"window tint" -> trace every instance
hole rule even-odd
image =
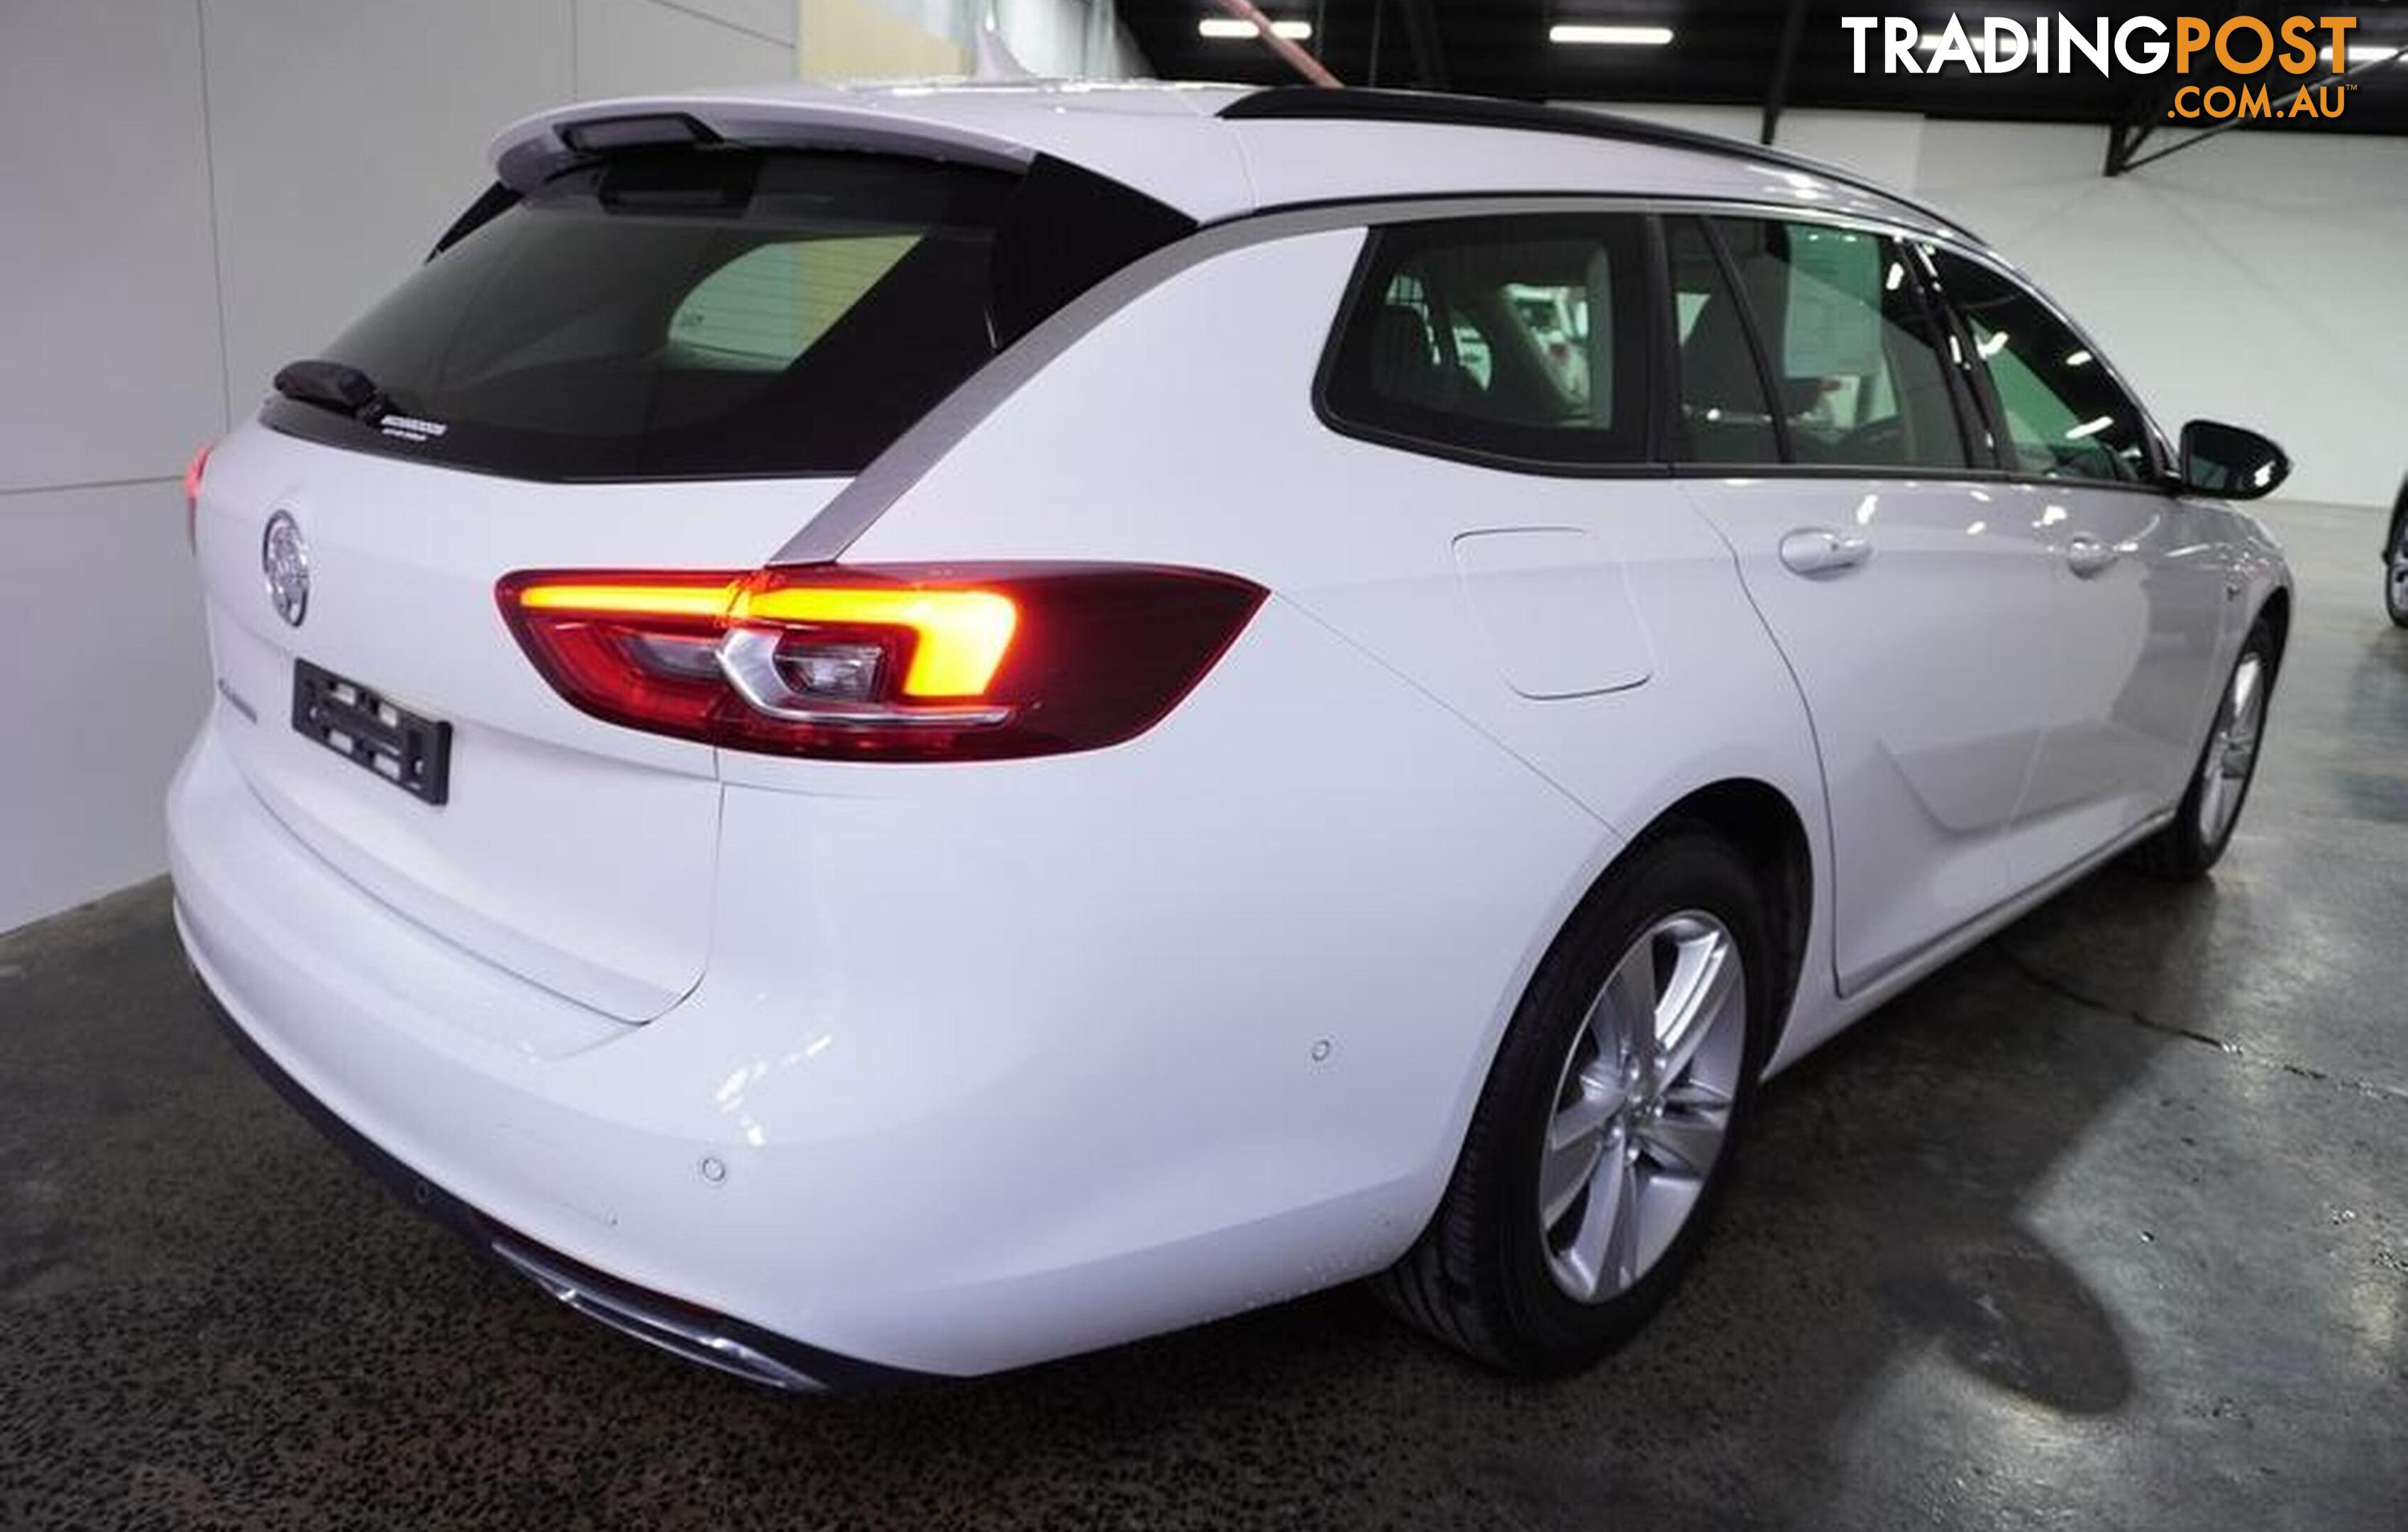
[[[1666,234],[1679,370],[1679,409],[1675,452],[1680,461],[1708,464],[1778,464],[1781,455],[1772,416],[1744,314],[1708,240],[1703,224],[1690,218],[1669,220]]]
[[[1455,222],[1383,229],[1374,235],[1365,277],[1340,326],[1324,386],[1324,404],[1333,422],[1399,444],[1539,465],[1575,465],[1641,462],[1646,448],[1644,246],[1636,218],[1549,218]]]
[[[1733,263],[1771,370],[1793,455],[1802,465],[1961,468],[1970,465],[1966,440],[1939,338],[1903,251],[1885,237],[1853,230],[1785,221],[1715,220]]]
[[[668,339],[682,365],[777,371],[794,363],[894,267],[918,241],[911,236],[873,236],[857,238],[835,236],[758,246],[708,276],[682,299],[669,320]]]
[[[540,480],[611,480],[856,472],[1010,339],[1110,271],[1194,225],[1118,184],[1040,159],[1027,174],[872,153],[708,150],[628,152],[570,169],[460,236],[319,354],[361,369],[384,391],[394,413],[441,428],[396,435],[337,411],[274,397],[262,415],[276,429],[346,447]]]
[[[2081,339],[2038,299],[1999,272],[1941,250],[1932,255],[1946,298],[1964,321],[2002,416],[2014,467],[2030,474],[2115,482],[2143,482],[2153,476],[2143,417]]]

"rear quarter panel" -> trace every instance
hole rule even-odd
[[[1085,943],[1094,969],[1049,1003],[1067,1024],[1020,1031],[990,1067],[1025,1068],[1104,1010],[1113,983],[1160,982],[1144,1047],[1183,1052],[1194,1134],[1146,1137],[1111,1164],[1051,1154],[1047,1245],[1003,1245],[1000,1267],[1067,1267],[1072,1252],[1145,1225],[1164,1243],[1252,1223],[1397,1177],[1411,1213],[1370,1238],[1340,1226],[1287,1248],[1295,1289],[1373,1268],[1399,1252],[1439,1196],[1497,1040],[1547,942],[1630,835],[1695,787],[1729,776],[1770,781],[1797,806],[1822,866],[1824,812],[1812,738],[1796,689],[1738,583],[1729,551],[1667,482],[1554,479],[1453,464],[1339,436],[1314,415],[1312,380],[1364,236],[1338,229],[1245,246],[1168,278],[1079,339],[976,425],[844,551],[846,561],[1119,560],[1224,569],[1269,587],[1272,603],[1194,696],[1154,732],[1114,751],[999,773],[914,772],[873,781],[822,764],[724,757],[727,780],[767,791],[761,806],[731,803],[731,823],[796,795],[866,822],[893,792],[964,815],[982,798],[994,819],[959,821],[966,847],[989,846],[954,866],[961,917],[1038,854],[1022,832],[1026,813],[1054,818],[1058,853],[1010,929],[1045,928],[1044,952]],[[1630,615],[1646,656],[1608,656],[1605,689],[1541,697],[1517,690],[1469,597],[1457,544],[1468,532],[1567,528]],[[1266,1167],[1316,1133],[1351,1147],[1283,1178],[1222,1175],[1236,1152],[1214,1124],[1258,1128]],[[1294,1089],[1293,1057],[1326,1034],[1386,1097]],[[1156,837],[1155,866],[1215,865],[1160,906],[1125,854]],[[1111,1094],[1099,1055],[1081,1059],[1053,1121],[1077,1124]],[[1132,1217],[1143,1186],[1181,1188],[1179,1228]],[[1127,891],[1102,904],[1068,892],[1100,856],[1086,884]],[[1250,881],[1221,865],[1233,846],[1259,859]],[[705,995],[739,972],[715,960]],[[1141,1052],[1124,1058],[1131,1079],[1150,1076]],[[1057,799],[1046,779],[1088,784]]]

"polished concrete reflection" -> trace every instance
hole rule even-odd
[[[2401,1528],[2408,1521],[2408,637],[2381,615],[2374,513],[2294,506],[2270,512],[2303,573],[2303,598],[2260,780],[2225,867],[2196,887],[2104,872],[1902,998],[1773,1087],[1716,1240],[1655,1327],[1594,1376],[1543,1387],[1500,1382],[1413,1339],[1350,1291],[1030,1373],[869,1400],[798,1405],[664,1359],[568,1315],[386,1197],[253,1079],[202,1015],[174,948],[163,887],[144,888],[0,940],[0,1525],[1118,1526]]]

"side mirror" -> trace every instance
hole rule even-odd
[[[2268,494],[2284,482],[2291,469],[2290,460],[2275,442],[2248,429],[2205,420],[2193,420],[2181,432],[2179,476],[2184,490],[2230,499],[2251,499]]]

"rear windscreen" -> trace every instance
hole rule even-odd
[[[274,428],[333,444],[529,479],[601,480],[855,473],[992,355],[1025,317],[996,322],[997,254],[1025,181],[1057,187],[1062,179],[864,153],[713,150],[628,155],[565,173],[452,244],[318,354],[366,373],[383,399],[358,417],[297,399],[271,398],[262,417]],[[1027,286],[1007,267],[1006,286]]]

